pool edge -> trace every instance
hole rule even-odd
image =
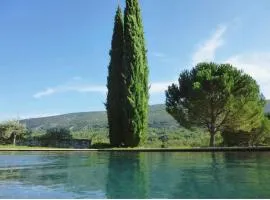
[[[266,146],[268,147],[205,147],[185,148],[138,148],[130,149],[128,148],[124,149],[118,148],[120,149],[112,148],[114,149],[109,148],[99,149],[60,149],[62,148],[57,149],[51,148],[53,149],[38,149],[32,148],[27,149],[5,148],[0,148],[0,152],[9,151],[62,151],[79,152],[83,152],[81,151],[88,152],[222,152],[235,151],[239,152],[242,151],[246,152],[255,151],[270,151],[270,146]]]

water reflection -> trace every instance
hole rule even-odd
[[[18,153],[14,154],[0,153],[0,198],[270,198],[270,193],[269,187],[270,183],[270,153],[197,153],[114,153],[100,153],[90,152],[88,153]]]
[[[223,188],[223,184],[221,178],[223,158],[221,154],[211,153],[203,154],[189,154],[191,160],[186,166],[180,167],[182,172],[178,180],[173,188],[172,192],[168,198],[219,198],[219,193]]]
[[[147,177],[146,175],[148,171],[146,161],[146,155],[142,153],[111,153],[109,157],[108,174],[107,182],[106,187],[106,193],[108,198],[148,198],[147,192],[148,192]]]
[[[170,198],[270,198],[270,190],[268,189],[270,182],[269,177],[270,173],[265,169],[258,167],[258,163],[264,163],[269,169],[270,163],[266,155],[262,156],[267,160],[256,160],[256,153],[208,153],[210,154],[205,154],[198,157],[194,153],[192,156],[195,162],[190,164],[190,166],[182,167],[182,175],[180,177],[176,187]],[[257,181],[259,176],[264,181],[264,185],[262,185]],[[263,172],[265,173],[259,175],[257,171]],[[194,163],[197,163],[195,166]],[[269,153],[267,153],[268,157]]]

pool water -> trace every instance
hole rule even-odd
[[[195,152],[191,153],[185,152],[147,152],[143,153],[127,152],[0,152],[0,198],[118,198],[270,198],[270,152],[243,152],[207,153]]]

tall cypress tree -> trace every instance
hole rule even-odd
[[[148,92],[148,71],[145,42],[143,27],[141,15],[138,0],[126,0],[126,5],[124,19],[124,61],[126,85],[125,96],[125,124],[124,122],[125,130],[124,143],[128,146],[136,146],[145,141],[147,131],[148,123],[148,101],[149,97]]]
[[[123,105],[124,97],[123,99],[124,91],[124,76],[123,59],[124,31],[123,19],[122,12],[120,6],[118,6],[115,17],[113,34],[112,38],[110,54],[110,63],[108,69],[107,86],[108,90],[106,107],[107,111],[107,115],[109,127],[109,132],[110,144],[113,146],[119,146],[123,141],[123,119],[124,113]]]

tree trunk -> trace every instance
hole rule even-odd
[[[16,134],[14,132],[13,139],[13,144],[15,147],[16,143]]]
[[[215,133],[210,133],[210,141],[209,145],[210,147],[214,147],[215,143],[215,139],[214,136],[215,138]]]

